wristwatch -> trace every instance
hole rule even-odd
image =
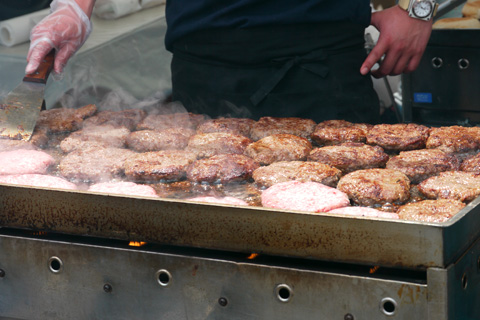
[[[399,0],[398,3],[399,7],[407,11],[410,17],[422,20],[429,21],[436,13],[438,7],[438,3],[434,0]]]

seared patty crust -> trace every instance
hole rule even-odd
[[[467,202],[472,200],[480,194],[480,174],[472,172],[456,171],[446,171],[423,181],[418,186],[419,191],[428,198],[433,199],[452,199]]]
[[[353,123],[343,120],[328,120],[319,123],[315,128],[313,133],[311,135],[311,139],[320,146],[337,145],[347,142],[365,142],[367,133],[373,126],[373,125],[362,123]]]
[[[314,129],[316,124],[313,120],[309,119],[300,118],[292,117],[261,117],[257,122],[252,125],[251,132],[251,138],[255,141],[259,140],[268,136],[276,134],[290,134],[309,139]]]
[[[274,134],[261,139],[248,145],[245,150],[245,154],[253,159],[262,165],[267,165],[279,161],[284,161],[305,160],[312,149],[311,143],[305,138],[290,134]]]
[[[337,186],[339,190],[346,193],[350,199],[359,205],[366,206],[370,206],[381,205],[389,203],[394,204],[401,204],[406,202],[410,196],[410,182],[407,176],[401,172],[389,169],[367,169],[354,171],[342,177]]]
[[[427,222],[442,222],[446,221],[455,215],[466,206],[463,202],[457,200],[445,199],[440,199],[436,200],[425,200],[404,205],[399,208],[397,212],[400,218],[405,220],[409,220]]]
[[[379,124],[370,129],[367,135],[367,144],[377,145],[388,151],[395,151],[412,150],[421,148],[425,148],[426,142],[429,136],[430,128],[426,126],[411,123],[407,124],[403,123],[397,124]]]

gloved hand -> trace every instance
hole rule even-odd
[[[25,72],[28,74],[34,73],[37,69],[41,60],[54,48],[56,51],[53,71],[58,74],[62,73],[63,69],[73,54],[81,47],[88,37],[92,29],[92,24],[85,12],[79,6],[74,0],[54,0],[51,4],[51,13],[37,24],[32,30],[30,36],[30,47],[27,58],[28,63]]]

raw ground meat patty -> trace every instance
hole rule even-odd
[[[78,189],[76,185],[62,178],[53,176],[38,174],[25,174],[21,175],[10,175],[0,176],[0,183],[23,185],[38,187],[56,188],[61,189],[73,190]]]
[[[244,155],[230,154],[225,154],[221,155],[218,155],[203,159],[196,160],[196,161],[187,167],[186,173],[188,181],[215,183],[221,183],[223,184],[235,181],[245,181],[250,180],[255,169],[259,168],[259,164],[252,159]]]
[[[340,145],[328,146],[317,148],[311,151],[307,159],[310,161],[315,161],[327,164],[341,170],[343,173],[347,173],[362,169],[376,168],[380,168],[384,167],[389,158],[382,148],[377,146],[372,146],[361,143],[347,142]]]
[[[202,115],[190,113],[173,113],[171,114],[151,114],[145,117],[137,126],[137,130],[158,130],[177,127],[195,129],[201,123],[205,122],[205,117]]]
[[[419,191],[428,198],[433,199],[452,199],[465,202],[470,201],[480,195],[480,174],[472,172],[456,171],[441,172],[438,176],[434,176],[421,182],[418,186]]]
[[[326,212],[336,208],[344,207],[351,204],[346,194],[338,190],[316,182],[308,182],[290,181],[276,184],[262,192],[261,199],[262,205],[266,207],[286,210],[290,210],[314,212]]]
[[[220,154],[243,154],[246,147],[253,141],[244,136],[227,133],[216,132],[214,133],[197,134],[189,138],[188,145],[185,150],[196,154],[198,158],[206,158]]]
[[[168,181],[179,180],[185,178],[187,166],[196,160],[196,154],[182,150],[163,150],[163,151],[140,153],[129,157],[125,163],[125,175],[130,179],[134,181],[158,181],[163,180]]]
[[[62,151],[67,153],[77,149],[84,149],[89,146],[110,147],[123,148],[130,131],[124,127],[116,127],[106,124],[108,125],[90,126],[86,127],[81,130],[72,133],[59,143]]]
[[[135,153],[131,150],[119,148],[104,148],[92,147],[85,149],[78,149],[68,154],[60,161],[59,170],[62,175],[68,179],[87,182],[90,181],[95,182],[108,181],[115,177],[124,175],[124,164],[127,158]]]
[[[459,169],[460,161],[453,155],[444,153],[443,151],[436,149],[422,149],[418,150],[404,151],[398,155],[391,158],[386,164],[386,168],[402,172],[409,178],[411,182],[416,184],[443,171],[451,171]]]
[[[155,191],[152,187],[145,185],[138,184],[131,182],[107,182],[103,183],[100,183],[92,185],[89,187],[88,191],[100,192],[103,193],[118,194],[140,196],[147,196],[158,197]]]
[[[253,124],[250,134],[252,139],[256,141],[271,135],[276,134],[290,134],[309,139],[311,134],[314,129],[316,124],[313,120],[293,117],[261,117],[257,122]]]
[[[457,154],[470,153],[478,151],[480,147],[480,127],[449,126],[449,127],[432,128],[428,139],[426,145],[427,148],[432,149],[434,148],[439,149],[447,153],[455,153]]]
[[[245,150],[245,154],[253,159],[262,165],[267,165],[279,161],[284,161],[305,160],[312,149],[311,143],[305,138],[289,134],[276,134],[274,135],[268,136],[248,145]]]
[[[230,133],[247,137],[250,137],[250,132],[252,125],[256,122],[252,119],[244,118],[221,118],[215,119],[208,120],[204,122],[197,127],[197,133],[206,133],[221,132]]]
[[[139,122],[143,120],[146,116],[146,111],[139,109],[125,109],[127,110],[116,111],[106,110],[98,112],[97,114],[87,119],[83,122],[83,126],[86,127],[92,125],[99,126],[97,125],[107,124],[111,125],[115,127],[125,127],[131,131],[135,129]]]
[[[400,207],[397,212],[401,219],[408,220],[430,222],[443,222],[455,215],[466,206],[463,202],[457,200],[443,199],[437,200],[425,200],[413,203],[410,203]]]
[[[321,146],[330,145],[337,145],[346,142],[365,142],[367,133],[373,125],[362,123],[353,123],[343,120],[328,120],[319,123],[315,128],[313,133],[311,135],[311,139],[319,145]]]
[[[16,150],[0,152],[0,175],[13,174],[45,174],[50,166],[55,163],[55,159],[47,153],[43,151],[19,149]]]
[[[2,139],[0,139],[0,152],[5,151],[9,151],[21,149],[28,150],[34,150],[38,149],[36,145],[26,141],[22,140]]]
[[[403,123],[397,124],[379,124],[370,129],[367,135],[367,144],[377,145],[388,151],[398,151],[425,148],[426,143],[431,129],[425,126],[411,123],[407,124]]]
[[[212,203],[224,204],[231,205],[243,205],[248,206],[248,203],[243,200],[233,197],[217,197],[207,196],[203,196],[201,197],[197,197],[185,199],[186,200],[199,202]]]
[[[328,213],[337,214],[347,215],[352,216],[363,217],[380,218],[399,219],[398,214],[390,212],[386,212],[382,211],[372,208],[366,207],[349,206],[335,209],[328,211]]]
[[[282,161],[278,162],[275,162],[267,166],[261,167],[257,169],[253,172],[253,177],[256,183],[262,186],[270,187],[278,183],[290,181],[296,180],[294,181],[306,182],[311,181],[321,183],[328,186],[335,187],[341,175],[341,171],[328,165],[316,162],[292,161]]]
[[[186,128],[167,128],[169,129],[155,130],[143,130],[130,133],[126,140],[126,143],[129,148],[139,152],[144,152],[166,150],[180,150],[185,148],[188,144],[189,138],[195,134],[195,130]]]
[[[388,169],[366,169],[352,172],[342,177],[337,186],[339,190],[346,193],[352,201],[360,205],[365,206],[383,205],[388,203],[395,204],[401,204],[407,201],[410,196],[410,182],[407,176],[400,172]]]
[[[41,111],[37,123],[37,127],[44,127],[48,128],[48,131],[53,133],[68,132],[75,131],[82,127],[84,119],[93,115],[97,110],[97,106],[90,104],[77,109],[71,108],[57,108]]]

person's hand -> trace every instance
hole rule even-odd
[[[378,41],[362,65],[360,70],[361,74],[366,75],[379,60],[385,55],[384,59],[381,63],[379,68],[371,72],[374,77],[379,78],[388,75],[397,75],[403,73],[408,73],[414,71],[418,66],[431,34],[432,26],[432,21],[425,21],[416,19],[409,17],[407,12],[399,7],[396,6],[385,10],[373,13],[371,20],[371,24],[379,30],[380,34]]]
[[[27,57],[28,63],[25,72],[28,74],[34,73],[37,69],[41,61],[52,49],[56,50],[53,72],[60,74],[71,56],[81,47],[88,37],[92,29],[91,22],[86,14],[74,0],[54,0],[51,4],[51,13],[36,25],[32,30],[30,36],[30,48]]]

